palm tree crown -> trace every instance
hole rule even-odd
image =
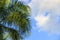
[[[3,36],[3,38],[1,40],[3,39],[4,40],[9,36],[7,36],[9,33],[10,38],[13,40],[23,40],[25,34],[26,36],[28,32],[29,34],[31,29],[30,24],[30,12],[31,10],[29,6],[23,4],[23,3],[16,0],[17,1],[13,0],[7,0],[3,1],[5,0],[0,0],[0,4],[1,2],[0,7],[0,30],[1,28],[0,32],[1,30],[0,35],[4,35]],[[8,34],[7,34],[7,33],[8,33]],[[0,37],[1,38],[1,36]]]

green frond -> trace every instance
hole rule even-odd
[[[0,8],[3,8],[6,0],[0,0]]]
[[[3,32],[4,36],[3,34],[3,39],[7,39],[10,35],[10,38],[12,38],[12,40],[23,40],[23,38],[22,34],[15,30],[11,28],[10,28],[3,26],[5,27],[2,26],[5,32],[4,34]]]

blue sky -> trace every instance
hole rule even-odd
[[[31,13],[31,26],[32,26],[32,32],[31,32],[31,35],[29,37],[25,38],[25,40],[60,40],[60,0],[23,0],[24,2],[28,3],[27,5],[29,5],[31,7],[32,10],[32,13]],[[30,1],[30,2],[29,1]],[[28,2],[29,2],[29,3]]]

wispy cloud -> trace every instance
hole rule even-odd
[[[60,34],[60,31],[59,30],[60,30],[60,23],[59,23],[60,21],[59,21],[60,18],[59,16],[60,16],[60,0],[38,0],[38,1],[37,0],[34,0],[32,1],[31,6],[32,6],[33,10],[36,10],[32,12],[36,12],[36,15],[33,13],[35,15],[34,18],[36,20],[36,24],[38,28],[44,30],[44,31],[48,31],[49,33],[57,33],[57,34]],[[48,15],[45,14],[48,13]],[[37,8],[37,10],[36,9]],[[38,11],[37,11],[38,10]]]

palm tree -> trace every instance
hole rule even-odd
[[[24,36],[28,34],[26,33],[30,33],[31,28],[30,25],[30,12],[31,10],[29,6],[25,5],[21,2],[17,1],[19,0],[14,1],[16,0],[12,1],[14,0],[7,1],[9,0],[0,0],[0,40],[5,40],[9,37],[8,36],[10,36],[11,39],[14,40],[23,40]],[[8,35],[6,34],[10,34]],[[7,2],[7,3],[6,4],[6,2]]]

